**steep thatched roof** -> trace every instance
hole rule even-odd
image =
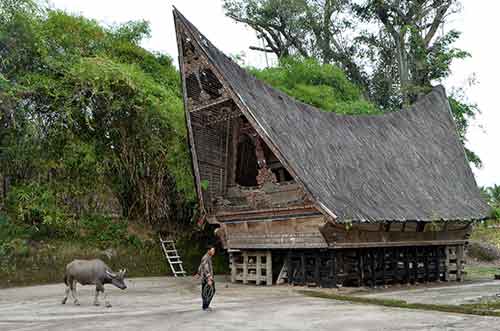
[[[379,115],[366,115],[354,116],[323,112],[311,106],[299,102],[256,79],[217,49],[188,21],[176,11],[175,16],[190,30],[201,48],[238,98],[244,112],[256,125],[256,130],[280,152],[278,156],[310,194],[322,210],[336,218],[338,222],[399,221],[479,220],[489,216],[489,207],[482,199],[458,136],[444,88],[439,86],[408,109]]]

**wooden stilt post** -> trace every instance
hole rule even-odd
[[[450,269],[450,257],[449,246],[445,246],[445,254],[444,261],[445,259],[445,264],[444,269],[445,267],[444,274],[444,281],[449,281]]]
[[[405,249],[404,247],[404,255],[405,263],[404,261],[405,269],[405,279],[407,284],[411,283],[410,282],[410,269],[409,265],[410,261],[410,248],[406,247]]]
[[[258,252],[256,256],[256,285],[260,285],[262,272],[262,257],[260,252]]]
[[[287,260],[287,275],[288,283],[290,286],[294,284],[294,273],[292,261],[292,250],[288,251]]]
[[[330,268],[330,272],[332,276],[333,287],[336,288],[337,286],[336,267],[336,253],[334,250],[330,250],[330,259],[331,263]]]
[[[386,251],[384,246],[380,251],[381,251],[381,259],[380,257],[381,265],[381,269],[382,285],[385,286],[386,284],[386,280],[385,269],[386,271],[385,264],[385,253]]]
[[[456,280],[460,282],[463,281],[463,273],[462,275],[463,267],[463,262],[464,246],[462,245],[458,245],[456,248],[456,269],[457,267],[456,276]]]
[[[394,247],[393,249],[392,260],[392,267],[391,265],[392,273],[392,279],[394,283],[398,283],[399,281],[399,269],[398,265],[399,255],[399,249],[398,247]]]
[[[306,277],[306,264],[305,253],[303,252],[301,252],[301,264],[302,278],[301,283],[304,285],[306,285]]]
[[[371,287],[375,287],[376,285],[376,281],[375,262],[375,253],[373,248],[371,249],[370,250],[370,255],[371,273]]]
[[[266,253],[266,285],[271,287],[273,279],[272,278],[273,274],[272,267],[272,254],[271,250],[268,250]]]
[[[426,247],[425,247],[422,249],[423,253],[423,259],[425,274],[424,278],[424,282],[427,283],[429,280],[429,260],[428,255],[431,254],[431,249]]]
[[[440,279],[440,247],[438,246],[434,246],[434,251],[433,249],[434,256],[435,272],[435,276],[434,280],[438,281],[439,283]]]
[[[358,263],[359,273],[359,286],[361,286],[363,285],[365,280],[364,269],[364,252],[362,249],[358,249],[357,252],[359,260],[358,258],[359,265]]]
[[[418,281],[418,248],[416,247],[415,246],[413,250],[414,252],[414,261],[413,265],[414,269],[413,268],[414,274],[414,281],[416,285]]]
[[[314,270],[314,275],[316,286],[320,286],[321,285],[320,272],[321,258],[319,254],[321,254],[321,252],[317,252],[315,257],[314,258],[315,269]]]
[[[234,252],[231,252],[230,255],[231,273],[231,282],[234,283],[236,282],[237,269],[236,262],[236,257]]]
[[[245,250],[243,253],[243,284],[247,284],[248,282],[248,254]]]

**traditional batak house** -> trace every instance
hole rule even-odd
[[[463,280],[464,248],[473,222],[489,217],[489,207],[482,199],[460,142],[444,89],[439,86],[409,108],[384,114],[353,116],[324,112],[296,100],[256,79],[221,52],[174,8],[174,14],[189,141],[200,208],[210,223],[218,225],[217,233],[231,257],[232,282],[271,284],[275,281],[331,287],[338,284],[375,286],[396,283],[408,283],[455,279]]]

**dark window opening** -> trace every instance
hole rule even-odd
[[[189,38],[185,36],[182,39],[182,48],[184,57],[188,58],[192,56],[194,56],[196,60],[196,50],[190,38]]]
[[[197,78],[195,74],[191,73],[186,79],[186,90],[188,98],[190,98],[196,101],[200,100],[201,89]]]
[[[200,69],[199,74],[201,85],[204,91],[213,99],[217,98],[221,96],[221,94],[220,90],[221,90],[223,86],[222,85],[214,73],[210,69],[206,68],[207,69]]]
[[[236,181],[239,185],[248,187],[257,186],[257,179],[258,169],[254,143],[248,135],[243,135],[238,143],[236,173]]]
[[[281,163],[271,150],[267,145],[264,145],[264,154],[266,159],[266,163],[268,167],[275,175],[278,183],[283,182],[293,181],[293,178],[287,170]]]
[[[417,224],[416,228],[416,232],[424,232],[425,227],[426,223],[424,222],[419,222],[415,223]]]

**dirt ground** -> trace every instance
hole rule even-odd
[[[129,289],[122,291],[109,287],[107,289],[113,308],[93,307],[93,287],[79,287],[80,306],[74,306],[70,300],[67,305],[61,305],[64,289],[63,284],[16,288],[0,290],[0,330],[94,330],[186,330],[313,330],[496,330],[500,330],[500,318],[381,307],[305,297],[286,287],[260,287],[229,284],[220,279],[217,283],[217,293],[213,303],[214,312],[203,312],[200,308],[199,290],[197,283],[191,279],[164,278],[140,278],[128,280]],[[476,287],[475,291],[491,291],[492,284],[487,284],[484,289]],[[411,296],[398,291],[396,295],[402,297]],[[434,296],[439,292],[428,291],[428,296]],[[446,295],[453,296],[452,289],[448,289]],[[455,294],[460,296],[460,290],[455,288]]]

